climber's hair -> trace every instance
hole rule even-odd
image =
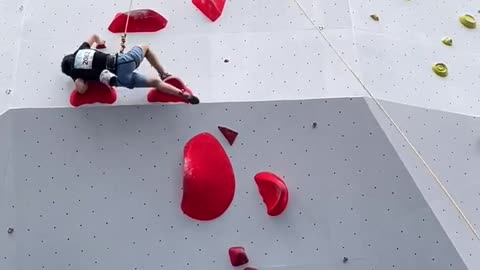
[[[73,69],[74,61],[74,56],[73,54],[69,54],[69,55],[64,56],[62,60],[61,67],[63,73],[69,76],[70,76]]]

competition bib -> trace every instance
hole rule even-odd
[[[93,59],[95,52],[94,50],[90,49],[83,49],[78,51],[75,58],[74,67],[76,69],[92,69]]]

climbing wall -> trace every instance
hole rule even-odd
[[[117,99],[112,108],[69,108],[73,82],[59,71],[62,56],[72,52],[94,32],[107,41],[106,53],[119,51],[121,33],[113,33],[107,28],[118,12],[127,12],[130,1],[118,1],[8,1],[0,0],[0,25],[6,34],[0,38],[2,45],[0,75],[0,230],[0,269],[230,269],[228,247],[245,246],[252,267],[260,269],[479,269],[479,188],[475,181],[480,173],[475,165],[480,161],[479,133],[480,95],[479,57],[480,33],[461,24],[458,18],[466,13],[480,18],[476,2],[469,0],[443,2],[436,5],[416,0],[374,1],[346,1],[287,0],[227,1],[220,17],[213,22],[189,1],[133,0],[132,10],[152,9],[168,20],[166,28],[154,33],[129,33],[126,50],[137,44],[149,43],[169,72],[182,78],[203,103],[198,106],[146,106],[149,89],[116,88]],[[195,135],[207,131],[218,137],[232,163],[237,183],[233,203],[219,219],[208,222],[195,221],[183,214],[181,208],[184,145]],[[287,210],[278,217],[270,217],[253,177],[263,171],[275,172],[287,185],[290,192]],[[216,127],[220,125],[239,131],[238,139],[231,147]],[[431,67],[436,63],[447,64],[448,77],[436,76]],[[138,70],[154,77],[155,73],[146,62]],[[441,42],[450,37],[452,47]]]
[[[20,54],[19,48],[21,40],[20,36],[21,30],[23,5],[14,5],[7,1],[2,0],[0,3],[0,26],[3,30],[3,34],[0,38],[0,44],[2,45],[2,49],[0,52],[0,56],[2,60],[2,65],[0,65],[0,114],[3,114],[10,106],[10,102],[12,93],[15,88],[15,75],[18,61],[17,60],[19,52]]]
[[[16,245],[16,253],[4,256],[0,263],[2,269],[179,269],[230,269],[227,251],[230,246],[242,246],[246,249],[251,265],[263,269],[466,269],[458,253],[365,102],[359,98],[324,100],[213,104],[196,106],[155,106],[73,109],[27,109],[10,111],[5,117],[11,117],[13,142],[6,184],[12,186],[15,193],[7,203],[16,210],[16,220],[1,221],[15,223],[15,231],[5,246]],[[182,154],[184,144],[200,132],[209,132],[218,138],[232,161],[236,180],[236,189],[233,203],[224,215],[210,222],[200,222],[183,215],[180,206],[183,167]],[[273,171],[285,180],[291,193],[287,211],[275,218],[268,216],[252,177],[260,171]],[[231,147],[216,128],[219,124],[241,131]],[[433,197],[440,202],[447,200],[439,193]]]
[[[477,179],[480,172],[476,165],[480,160],[480,143],[478,136],[480,129],[480,119],[473,117],[403,105],[387,102],[381,104],[390,112],[390,116],[394,118],[402,131],[416,148],[438,178],[441,184],[452,197],[453,201],[439,201],[431,196],[438,194],[445,194],[435,178],[426,169],[418,158],[411,150],[405,140],[399,136],[398,132],[392,128],[391,124],[373,103],[369,104],[382,125],[395,148],[413,176],[419,188],[422,192],[440,221],[465,262],[471,270],[480,267],[478,256],[480,248],[479,241],[466,222],[465,218],[470,222],[477,233],[480,229],[480,214],[479,210],[480,190]],[[454,206],[453,202],[458,205],[458,209]],[[463,212],[465,219],[461,216]]]
[[[473,1],[464,0],[439,4],[434,7],[421,1],[357,2],[342,1],[333,3],[304,0],[227,1],[221,17],[214,22],[209,21],[190,1],[165,1],[135,0],[132,9],[153,9],[169,20],[166,28],[154,33],[131,33],[128,38],[128,47],[141,43],[149,43],[160,55],[162,63],[173,73],[184,78],[204,102],[282,100],[373,95],[378,98],[413,105],[469,114],[478,114],[480,95],[474,90],[480,78],[472,71],[478,69],[479,64],[475,49],[480,41],[480,33],[474,29],[468,29],[459,23],[459,16],[466,14],[476,15],[478,10]],[[3,25],[12,33],[2,39],[7,48],[2,54],[13,64],[3,67],[5,99],[0,99],[4,107],[47,107],[70,106],[68,101],[73,82],[59,72],[60,61],[63,55],[71,52],[92,33],[99,33],[107,42],[109,52],[119,51],[120,34],[111,33],[107,28],[117,12],[127,12],[129,1],[64,1],[56,3],[40,0],[9,4],[2,2]],[[145,104],[148,89],[131,90],[120,88],[117,104]],[[432,65],[438,62],[446,63],[449,68],[449,77],[440,78],[431,71]],[[453,38],[453,46],[446,46],[440,41],[445,37]],[[147,63],[139,70],[154,75]],[[371,15],[378,15],[378,21],[372,20]],[[426,18],[434,18],[435,24]]]
[[[351,5],[352,22],[355,33],[356,47],[360,58],[361,78],[370,90],[379,98],[412,105],[474,115],[480,115],[480,92],[476,90],[480,82],[480,76],[474,70],[480,69],[480,60],[478,56],[478,47],[480,43],[480,32],[476,29],[468,29],[459,22],[459,17],[465,14],[471,14],[479,20],[478,3],[469,0],[453,1],[445,1],[435,5],[425,1],[350,1]],[[449,76],[445,78],[440,78],[432,72],[432,65],[438,62],[445,63],[449,69]],[[442,43],[443,37],[450,37],[453,41],[453,46],[447,46]],[[374,21],[369,17],[374,14],[379,16],[379,21]]]
[[[188,1],[155,1],[135,0],[133,9],[149,8],[158,12],[168,20],[167,28],[155,33],[133,33],[128,36],[127,49],[136,44],[147,43],[158,53],[161,61],[170,72],[181,77],[188,83],[204,102],[274,100],[346,96],[358,96],[364,94],[353,76],[329,47],[327,43],[294,1],[228,1],[223,14],[215,23],[211,22]],[[71,80],[60,73],[60,63],[63,55],[72,52],[93,33],[99,33],[107,42],[107,51],[115,53],[120,47],[120,35],[109,32],[107,28],[117,12],[127,12],[130,1],[64,1],[55,3],[44,0],[28,1],[21,13],[23,20],[20,43],[22,53],[17,61],[22,68],[17,71],[16,89],[13,93],[12,107],[46,107],[69,106],[69,96],[73,86]],[[332,28],[327,32],[334,42],[339,43],[343,55],[354,62],[357,57],[352,43],[353,38],[347,2],[340,4],[314,4],[318,1],[300,1],[308,10],[308,15],[316,21]],[[119,87],[117,104],[145,104],[149,88],[132,90]],[[150,75],[156,75],[147,62],[139,69]],[[335,13],[325,13],[329,9]]]
[[[2,127],[0,130],[0,172],[0,212],[2,216],[0,220],[0,229],[1,227],[0,240],[0,267],[3,269],[17,269],[16,264],[16,242],[12,237],[11,231],[8,230],[11,228],[15,228],[16,223],[15,194],[15,181],[12,181],[10,176],[12,172],[12,149],[13,145],[10,143],[13,139],[12,135],[14,134],[12,123],[13,118],[11,113],[1,115],[0,120],[0,126]]]

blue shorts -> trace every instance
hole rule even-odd
[[[148,87],[148,78],[144,75],[137,72],[136,70],[140,65],[144,58],[143,49],[139,46],[134,46],[130,51],[124,54],[119,54],[117,59],[116,66],[116,75],[118,76],[117,85],[131,89],[136,88],[143,88]]]

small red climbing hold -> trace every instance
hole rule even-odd
[[[262,172],[255,175],[255,180],[258,187],[259,192],[262,197],[265,204],[266,204],[267,210],[268,215],[273,216],[277,216],[281,214],[286,208],[288,203],[289,196],[288,189],[284,181],[279,177],[272,173],[268,172]]]
[[[108,104],[112,104],[117,100],[117,95],[115,89],[104,84],[100,82],[92,81],[88,83],[88,88],[85,94],[81,94],[74,90],[71,94],[70,98],[70,102],[72,106],[77,107],[88,104],[101,103]]]
[[[97,44],[96,47],[96,49],[105,49],[106,47],[106,45],[104,44]]]
[[[181,205],[183,212],[188,216],[194,219],[206,221],[207,220],[212,220],[222,215],[228,208],[233,200],[235,191],[235,181],[233,168],[228,156],[218,140],[212,135],[208,133],[202,133],[193,137],[184,147],[184,164],[183,195]]]
[[[230,145],[233,145],[234,142],[238,134],[239,133],[235,131],[225,127],[218,126],[218,128],[225,138],[226,138]]]
[[[245,249],[242,247],[233,247],[229,248],[229,255],[231,264],[235,267],[243,265],[248,263],[249,261]]]
[[[222,15],[226,0],[192,0],[192,3],[206,16],[213,22],[214,22]]]
[[[156,102],[169,103],[187,103],[185,100],[180,97],[167,94],[166,94],[155,89],[153,89],[148,93],[147,100],[152,103]],[[192,91],[187,87],[185,85],[179,78],[172,76],[167,78],[164,82],[174,86],[179,89],[184,90],[187,94],[192,94]]]
[[[167,19],[155,11],[150,9],[140,9],[136,10],[131,10],[130,15],[127,31],[128,33],[151,32],[155,32],[164,29],[168,23]],[[124,33],[127,19],[128,15],[127,13],[117,13],[108,28],[110,32],[117,33]]]

